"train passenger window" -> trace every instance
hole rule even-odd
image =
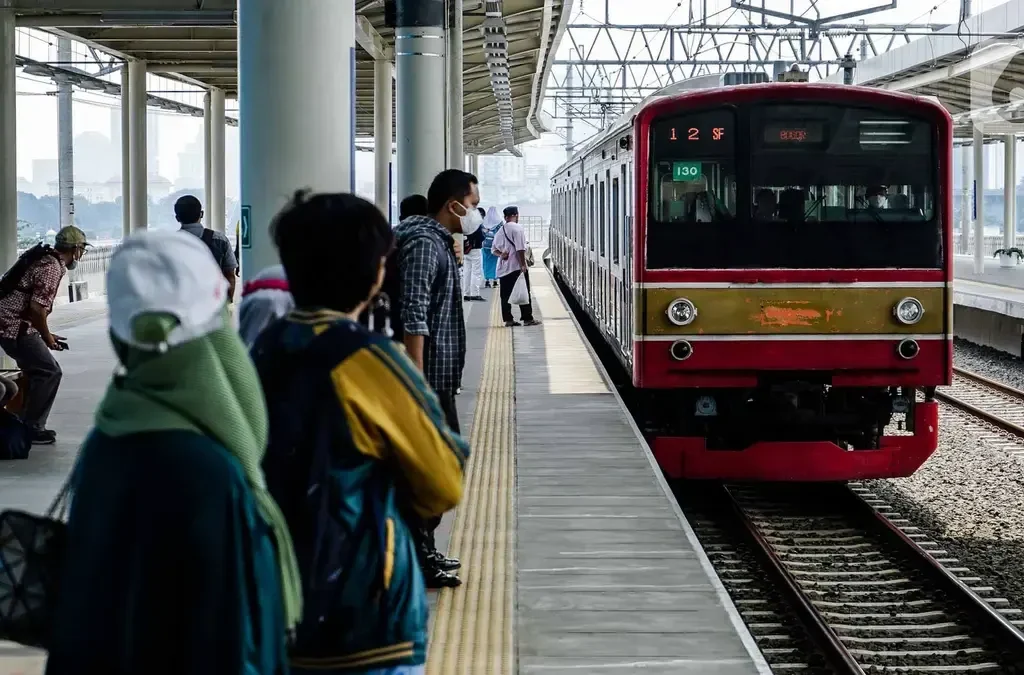
[[[612,206],[611,211],[612,217],[611,221],[612,243],[612,259],[614,265],[620,263],[620,248],[619,244],[620,238],[620,185],[618,177],[612,179]]]
[[[606,214],[607,210],[606,189],[606,185],[605,181],[601,181],[599,185],[599,218],[598,222],[599,230],[599,256],[606,256]]]
[[[590,251],[595,251],[595,237],[596,215],[595,186],[591,183],[589,193],[589,211],[587,223],[589,246]]]

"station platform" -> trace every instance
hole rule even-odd
[[[954,330],[956,335],[972,342],[1024,357],[1024,264],[1011,268],[1001,268],[996,259],[986,259],[984,273],[975,274],[973,257],[956,255],[954,259],[954,270],[955,280],[953,290],[954,316]]]
[[[652,457],[543,267],[533,270],[535,312],[545,322],[539,327],[507,329],[502,324],[497,301],[466,303],[468,350],[462,395],[458,397],[461,424],[473,447],[462,505],[445,519],[437,540],[463,562],[461,588],[431,593],[432,616],[427,672],[433,675],[510,675],[514,673],[696,673],[715,675],[770,673],[764,660],[673,498]],[[56,446],[34,448],[29,460],[0,463],[0,506],[44,511],[67,474],[116,362],[108,341],[103,298],[57,308],[52,322],[73,348],[58,355],[66,374],[49,424],[60,434]],[[0,675],[40,675],[46,655],[19,646],[0,643]]]

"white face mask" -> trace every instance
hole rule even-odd
[[[467,213],[460,217],[461,226],[463,235],[470,235],[477,231],[482,224],[483,218],[475,207],[469,207],[459,204],[465,209],[467,209]]]
[[[870,206],[874,208],[878,208],[882,209],[887,208],[887,198],[881,195],[876,195],[869,197],[868,201]]]

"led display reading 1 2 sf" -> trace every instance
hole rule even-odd
[[[655,125],[654,137],[657,154],[667,156],[718,155],[731,153],[734,142],[734,118],[731,111],[708,111],[682,115],[658,121]]]

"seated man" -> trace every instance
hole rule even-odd
[[[775,192],[767,188],[763,188],[757,191],[755,204],[754,215],[755,220],[762,221],[770,221],[775,218],[777,207],[777,202]]]
[[[351,194],[308,195],[300,192],[277,218],[272,230],[297,309],[263,331],[251,351],[263,386],[270,415],[270,440],[265,465],[270,492],[281,506],[292,532],[303,578],[303,616],[291,654],[291,673],[421,674],[425,660],[427,609],[425,586],[412,536],[402,514],[410,510],[417,519],[437,517],[457,505],[462,493],[462,469],[470,448],[448,424],[439,400],[402,348],[386,336],[371,333],[356,320],[381,288],[394,233],[376,206]],[[332,265],[323,265],[323,250],[335,251]]]

